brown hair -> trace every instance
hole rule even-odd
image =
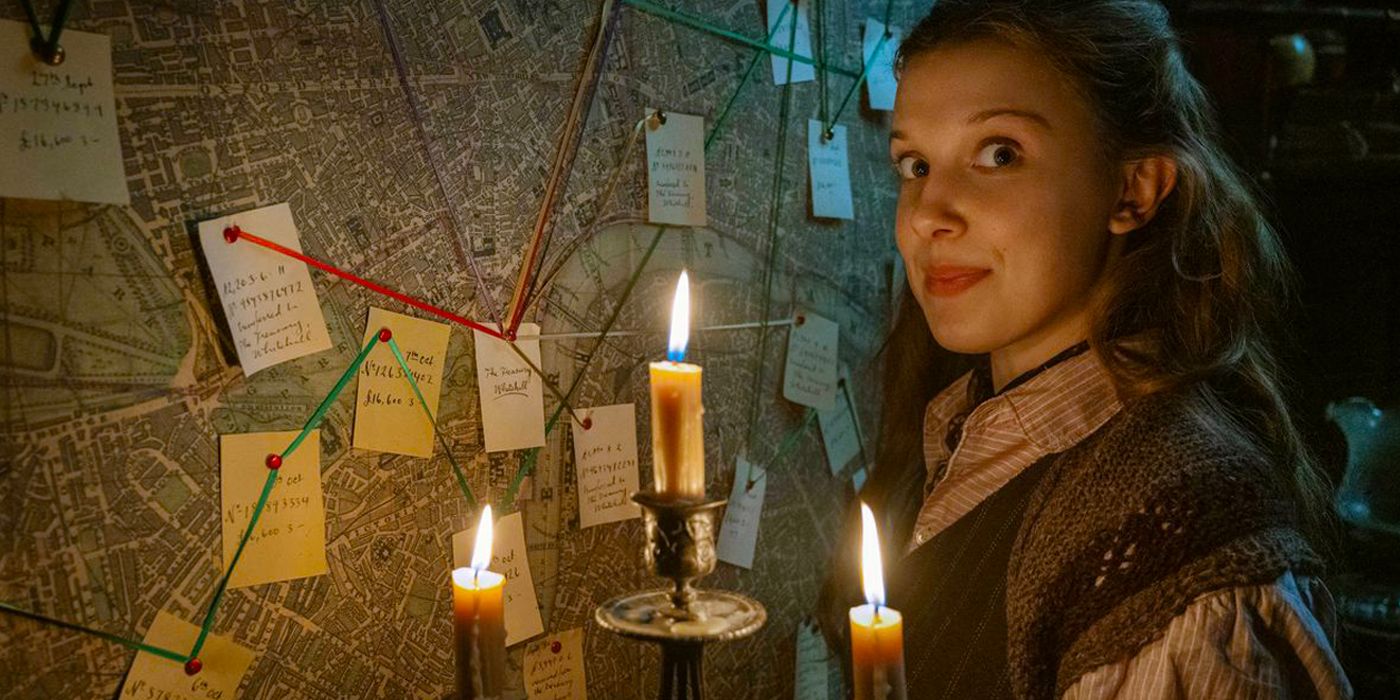
[[[1328,486],[1288,412],[1283,377],[1275,347],[1283,319],[1293,299],[1292,273],[1280,239],[1266,220],[1248,178],[1228,159],[1219,143],[1215,116],[1204,90],[1188,70],[1165,8],[1153,0],[940,0],[902,43],[896,63],[901,69],[912,57],[951,44],[991,38],[1043,54],[1073,83],[1093,109],[1107,162],[1116,163],[1152,155],[1169,155],[1177,164],[1177,185],[1149,224],[1127,235],[1123,253],[1107,273],[1088,339],[1124,401],[1160,391],[1181,391],[1200,407],[1203,418],[1275,464],[1294,489],[1304,530],[1324,553],[1334,549]],[[862,498],[883,511],[885,543],[893,549],[907,540],[923,495],[922,408],[938,391],[970,366],[970,358],[954,356],[937,346],[911,293],[905,288],[894,328],[883,349],[884,397],[875,467]],[[842,568],[852,571],[853,544],[837,553],[823,596],[823,607],[849,605]],[[825,627],[845,625],[824,613]]]

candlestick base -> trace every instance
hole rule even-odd
[[[724,591],[694,590],[688,606],[690,617],[681,619],[675,617],[671,589],[657,589],[614,598],[595,610],[595,621],[604,629],[622,636],[660,644],[662,655],[660,700],[703,700],[703,645],[707,642],[720,642],[743,638],[756,632],[766,622],[766,611],[760,603],[745,596]]]
[[[682,499],[666,499],[653,492],[639,492],[632,497],[641,507],[646,538],[643,555],[648,570],[655,575],[672,579],[675,588],[670,592],[671,605],[663,613],[677,620],[696,620],[704,611],[691,606],[697,592],[691,583],[712,572],[717,560],[715,545],[716,522],[719,510],[727,501],[698,501]]]

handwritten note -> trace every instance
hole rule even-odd
[[[388,343],[380,343],[372,350],[359,371],[352,446],[358,448],[423,457],[432,456],[434,432]],[[389,329],[431,412],[436,416],[450,331],[447,325],[403,315],[377,308],[370,308],[363,344],[385,327]]]
[[[767,0],[766,7],[767,27],[770,45],[784,49],[795,55],[812,58],[809,0],[801,0],[792,8],[792,0]],[[791,82],[796,83],[815,80],[815,68],[813,64],[796,61],[774,54],[770,54],[774,85],[783,85],[789,82],[788,64],[791,63]],[[784,14],[785,5],[789,8]]]
[[[839,474],[846,464],[860,454],[861,438],[858,432],[859,428],[854,408],[850,401],[853,394],[847,373],[843,371],[839,380],[835,408],[827,410],[818,410],[818,420],[830,471],[833,476]]]
[[[244,374],[250,376],[261,369],[331,348],[331,343],[320,305],[306,264],[246,241],[228,243],[223,237],[224,228],[236,224],[250,233],[300,252],[299,236],[288,205],[284,203],[201,222],[198,227],[202,247],[219,294]]]
[[[796,657],[795,666],[796,677],[793,698],[801,700],[825,700],[829,697],[828,672],[829,650],[814,620],[806,618],[799,622],[796,636],[795,653]]]
[[[763,501],[767,483],[766,472],[756,465],[751,465],[744,457],[737,457],[734,482],[721,525],[716,547],[717,559],[745,568],[752,568]]]
[[[648,209],[648,221],[652,223],[689,226],[704,226],[707,220],[706,211],[703,117],[665,111],[663,124],[658,120],[649,120],[646,129],[649,186]],[[647,107],[647,114],[655,113],[655,109]]]
[[[37,60],[29,48],[31,32],[26,23],[0,19],[0,47],[4,47],[0,68],[0,164],[0,197],[82,201],[126,205],[130,201],[123,164],[114,97],[110,40],[106,35],[66,29],[60,36],[66,60],[54,67]]]
[[[528,364],[517,355],[508,342],[474,330],[477,376],[485,450],[489,452],[507,451],[545,445],[542,382]],[[536,367],[540,367],[539,325],[526,323],[520,326],[518,333],[521,337],[534,336],[535,340],[517,340],[516,345]]]
[[[818,409],[834,409],[836,402],[839,360],[838,356],[839,324],[810,312],[799,312],[800,323],[795,323],[790,330],[784,375],[783,396],[792,402]]]
[[[638,460],[634,403],[585,409],[581,414],[592,422],[587,430],[573,422],[573,439],[578,488],[580,528],[640,517],[640,508],[630,497],[639,490]]]
[[[583,628],[573,628],[530,643],[526,648],[523,664],[524,684],[529,700],[587,700],[586,681],[583,659]]]
[[[283,459],[275,484],[229,582],[231,589],[318,575],[327,573],[324,506],[320,470],[319,429],[310,433],[293,454]],[[269,474],[266,464],[267,455],[282,452],[297,435],[296,431],[220,435],[223,566],[230,562],[247,527]]]
[[[873,18],[867,18],[863,36],[863,61],[870,66],[866,79],[867,92],[871,109],[887,111],[893,111],[897,87],[897,80],[894,69],[894,60],[901,38],[900,31],[892,27],[888,28],[880,21]],[[883,44],[879,43],[882,37],[886,37]],[[875,54],[877,46],[880,53]]]
[[[850,220],[854,218],[848,159],[846,126],[836,125],[832,127],[832,139],[823,139],[824,125],[820,120],[809,120],[808,137],[808,157],[812,207],[814,216]]]
[[[518,511],[498,518],[494,524],[492,557],[489,569],[505,576],[504,604],[506,643],[509,646],[541,634],[544,630],[528,561],[522,514]],[[454,566],[469,566],[474,543],[475,526],[468,530],[455,533],[452,541]]]
[[[119,700],[231,700],[236,697],[238,688],[254,658],[254,653],[227,637],[209,634],[199,654],[203,667],[196,676],[186,675],[182,663],[143,652],[137,653],[123,684]],[[185,652],[191,649],[199,633],[199,628],[161,610],[144,637],[145,643],[174,651]]]

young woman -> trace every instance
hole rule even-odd
[[[883,514],[890,604],[903,612],[909,698],[1143,698],[1346,697],[1352,692],[1331,645],[1331,600],[1318,579],[1328,538],[1326,491],[1288,414],[1271,340],[1288,291],[1285,255],[1243,177],[1220,150],[1207,97],[1186,68],[1164,8],[1150,0],[940,0],[900,46],[900,83],[890,139],[891,160],[902,181],[894,226],[909,285],[886,355],[885,407],[876,469],[862,497]],[[823,624],[838,649],[846,649],[846,608],[859,602],[854,519],[822,597]]]

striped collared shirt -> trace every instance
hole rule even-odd
[[[1169,623],[1160,638],[1138,650],[1134,656],[1098,668],[1079,678],[1063,697],[1071,700],[1280,697],[1306,686],[1323,699],[1352,697],[1352,689],[1328,639],[1335,638],[1335,616],[1331,596],[1317,579],[1286,572],[1271,584],[1235,587],[1205,594]],[[944,442],[948,423],[968,408],[970,372],[941,391],[926,407],[924,426],[926,495],[906,550],[911,552],[966,514],[1041,457],[1065,450],[1089,436],[1122,409],[1109,377],[1093,352],[1084,352],[1056,362],[1038,374],[980,403],[968,414],[953,450]]]

